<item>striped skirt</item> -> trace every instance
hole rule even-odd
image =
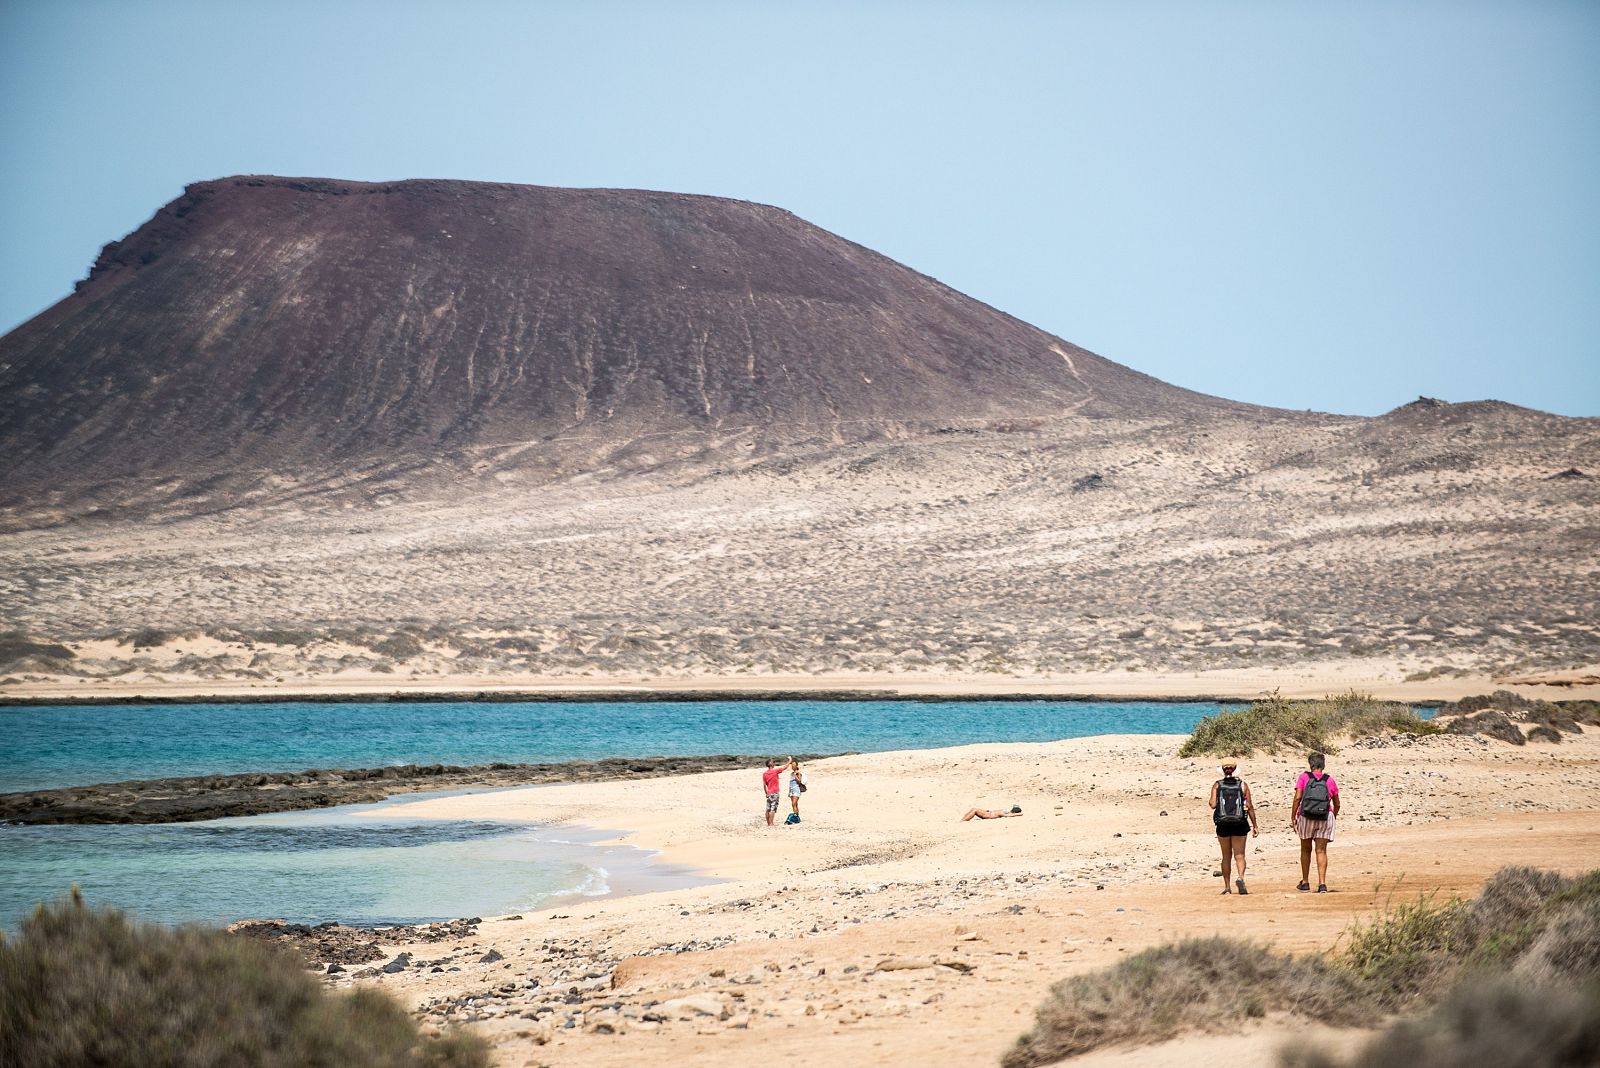
[[[1325,820],[1312,820],[1297,812],[1294,818],[1294,831],[1301,840],[1315,839],[1330,841],[1334,840],[1335,824],[1335,818],[1331,811]]]

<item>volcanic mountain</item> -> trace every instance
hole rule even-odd
[[[193,185],[129,237],[107,246],[75,293],[0,340],[0,438],[9,460],[11,494],[139,496],[137,488],[220,487],[269,474],[321,479],[458,460],[457,469],[566,473],[615,461],[643,465],[690,452],[881,440],[925,430],[1058,415],[1176,419],[1253,410],[1161,383],[1054,337],[775,207],[702,196],[423,180],[380,184],[269,177],[235,177]]]
[[[1569,668],[1595,664],[1600,612],[1600,420],[1563,418],[1494,402],[1417,401],[1372,419],[1261,409],[1186,392],[1109,362],[775,208],[704,197],[423,181],[385,185],[237,177],[196,186],[102,256],[78,292],[0,341],[0,639],[0,684],[140,687],[148,679],[252,687],[295,677],[382,688],[402,679],[719,678],[744,673],[839,677],[1061,675],[1335,665],[1352,677]]]

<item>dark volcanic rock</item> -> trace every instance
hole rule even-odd
[[[311,926],[276,920],[240,920],[226,927],[229,934],[292,950],[308,966],[326,964],[328,975],[345,971],[344,966],[379,960],[388,955],[381,946],[388,945],[427,943],[464,939],[474,934],[482,918],[474,917],[426,924],[375,928],[358,928],[332,922]],[[401,954],[394,959],[410,962],[409,954]],[[381,970],[390,971],[394,961]]]
[[[0,340],[0,444],[7,454],[9,492],[19,498],[98,478],[101,498],[136,493],[113,480],[142,477],[149,499],[227,498],[277,472],[297,478],[385,474],[418,485],[420,464],[456,463],[455,473],[509,466],[532,478],[607,461],[653,464],[680,452],[868,439],[1001,417],[1169,416],[1252,409],[1169,386],[1071,345],[779,209],[735,200],[628,190],[585,190],[443,181],[372,183],[239,176],[193,185],[133,234],[106,247],[78,291]],[[705,431],[690,444],[665,435]]]
[[[712,756],[621,758],[550,764],[494,764],[466,767],[439,765],[235,774],[136,781],[0,795],[0,822],[23,824],[140,824],[186,822],[241,815],[299,810],[380,801],[395,794],[455,787],[522,785],[540,783],[646,778],[760,766],[764,757],[716,755]],[[802,761],[820,758],[818,754],[798,754]]]
[[[1105,478],[1099,473],[1093,473],[1079,478],[1073,484],[1072,488],[1074,492],[1080,492],[1103,488],[1105,484]]]

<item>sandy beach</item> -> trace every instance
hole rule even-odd
[[[1250,671],[1150,672],[1113,671],[1039,675],[946,672],[930,673],[847,672],[816,674],[748,674],[622,675],[599,672],[580,675],[463,675],[401,680],[374,674],[346,673],[338,676],[288,677],[277,683],[230,682],[189,677],[135,675],[103,679],[34,677],[0,689],[0,699],[136,701],[144,697],[162,700],[349,700],[495,696],[584,697],[692,694],[756,698],[778,694],[847,694],[990,698],[1020,695],[1079,699],[1254,700],[1275,691],[1292,698],[1313,698],[1354,690],[1386,700],[1440,702],[1503,689],[1546,700],[1600,700],[1600,665],[1522,675],[1471,673],[1454,677],[1408,678],[1404,665],[1390,659],[1374,659]]]
[[[1262,834],[1249,845],[1248,896],[1223,896],[1205,794],[1217,772],[1210,761],[1177,759],[1180,736],[1126,736],[842,757],[814,763],[799,826],[764,826],[758,768],[646,782],[558,785],[418,801],[402,810],[421,819],[518,819],[612,829],[617,841],[655,851],[660,862],[694,867],[715,882],[666,892],[584,900],[483,922],[468,940],[385,948],[411,954],[407,968],[328,981],[381,984],[436,1022],[464,1022],[492,1039],[501,1065],[729,1064],[814,1057],[862,1065],[993,1064],[1027,1026],[1052,983],[1170,940],[1216,933],[1250,939],[1295,952],[1328,951],[1354,919],[1421,893],[1469,896],[1502,865],[1526,864],[1573,873],[1600,864],[1594,790],[1600,733],[1517,747],[1480,738],[1380,739],[1329,756],[1345,798],[1325,895],[1297,893],[1298,847],[1287,824],[1296,756],[1246,758],[1240,770],[1257,795]],[[1213,1048],[1236,1064],[1270,1064],[1287,1038],[1349,1045],[1359,1034],[1309,1031],[1303,1021],[1269,1018],[1251,1025],[1245,1038],[1192,1037],[1134,1050],[1101,1050],[1072,1062],[1099,1065],[1185,1063]],[[959,822],[967,807],[1021,806],[1021,818]]]

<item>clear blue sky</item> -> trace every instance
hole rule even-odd
[[[103,244],[131,232],[187,183],[241,172],[379,179],[444,177],[572,186],[637,187],[722,195],[775,204],[1109,358],[1191,389],[1279,406],[1373,415],[1424,393],[1456,401],[1492,397],[1567,414],[1600,416],[1600,2],[1548,2],[957,3],[432,2],[360,0],[0,0],[0,330],[8,330],[67,294]]]

